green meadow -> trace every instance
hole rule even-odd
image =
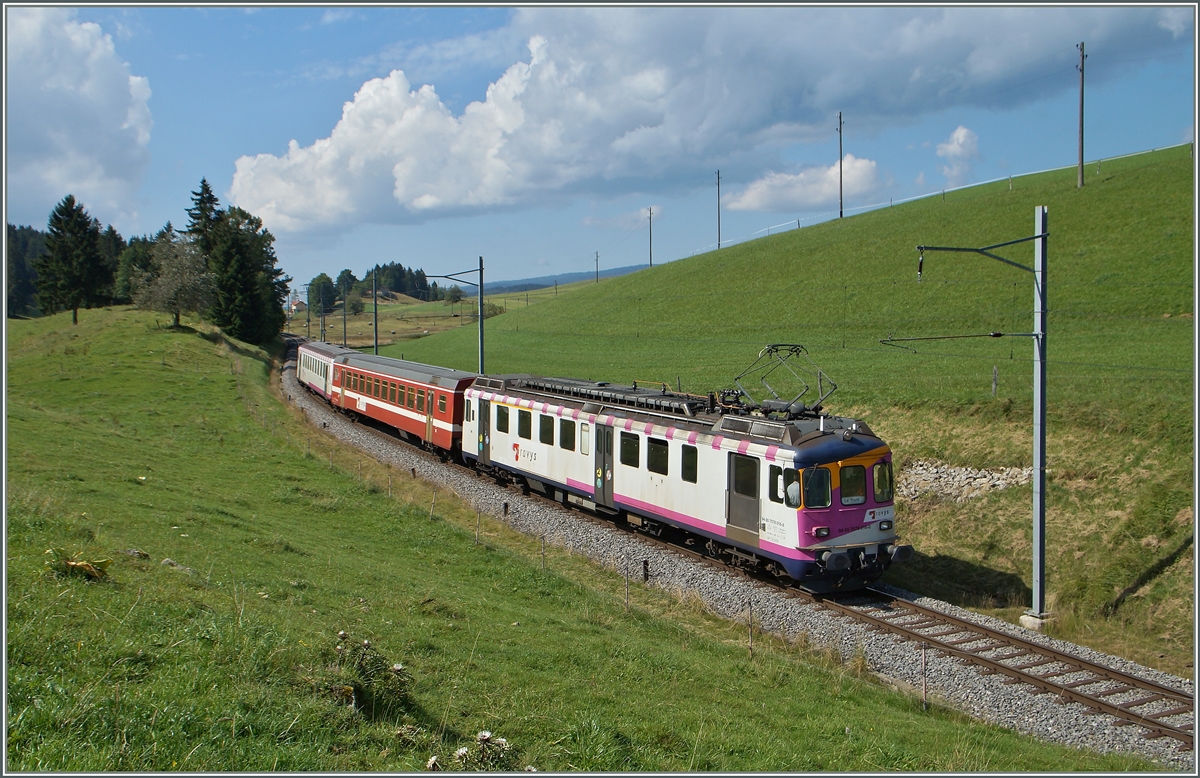
[[[1062,748],[984,724],[876,681],[859,658],[831,656],[801,638],[790,643],[756,634],[751,657],[744,627],[712,617],[691,596],[633,587],[631,609],[625,610],[622,578],[581,558],[550,548],[543,571],[535,542],[484,516],[480,544],[475,543],[476,516],[458,500],[400,472],[392,472],[310,427],[281,400],[275,354],[225,340],[205,325],[168,330],[149,313],[120,309],[82,311],[76,328],[65,315],[8,323],[6,769],[10,771],[420,771],[432,755],[453,769],[455,749],[466,748],[472,764],[499,769],[659,771],[1120,771],[1154,769],[1141,759]],[[491,731],[492,751],[481,752],[476,734]]]
[[[1074,168],[993,183],[767,237],[613,279],[573,285],[486,321],[486,369],[627,382],[659,382],[697,393],[729,386],[766,343],[801,343],[839,388],[825,406],[832,411],[862,416],[891,443],[902,463],[924,458],[983,469],[1032,465],[1032,341],[1033,275],[979,254],[928,252],[919,282],[917,245],[979,248],[1034,235],[1034,206],[1048,206],[1048,438],[1047,587],[1056,635],[1187,676],[1193,674],[1193,539],[1194,162],[1190,145],[1088,165],[1086,187],[1077,189]],[[1025,486],[960,503],[924,498],[900,506],[898,526],[919,552],[915,561],[887,577],[899,585],[1015,621],[1031,600],[1031,489]],[[477,364],[477,332],[465,327],[382,349],[381,353],[470,370]],[[1032,266],[1032,242],[995,250],[1010,261]],[[994,331],[1011,335],[880,343],[890,339],[985,335]]]

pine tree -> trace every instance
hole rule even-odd
[[[236,206],[221,212],[210,234],[212,248],[208,255],[208,266],[213,278],[213,304],[210,310],[212,320],[233,337],[253,343],[263,343],[277,335],[281,330],[286,319],[283,309],[290,280],[276,265],[277,260],[273,248],[274,237],[262,225],[262,220]]]
[[[33,264],[35,259],[44,253],[46,233],[28,226],[17,226],[7,224],[7,315],[10,317],[36,314],[36,275]]]
[[[110,224],[99,238],[99,247],[101,259],[108,281],[107,286],[99,292],[107,298],[107,302],[115,302],[115,280],[119,267],[119,257],[127,247],[126,241]]]
[[[222,214],[219,202],[206,179],[202,178],[199,189],[191,193],[193,206],[185,210],[190,218],[186,233],[192,237],[202,254],[208,256],[213,248],[213,231],[220,219]]]
[[[53,210],[49,219],[45,254],[33,263],[38,276],[38,305],[45,314],[52,314],[61,308],[72,310],[72,324],[78,324],[78,307],[90,308],[106,301],[106,292],[111,289],[112,280],[103,263],[100,247],[100,223],[88,215],[82,204],[77,204],[73,195],[67,195]]]

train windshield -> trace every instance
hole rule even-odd
[[[841,501],[843,505],[859,505],[866,502],[866,486],[865,467],[859,465],[843,466],[840,471],[840,481]]]
[[[831,503],[830,471],[826,468],[811,468],[803,472],[804,498],[804,504],[806,508],[828,508]]]

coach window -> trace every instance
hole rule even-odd
[[[589,435],[589,427],[588,423],[581,423],[580,428],[580,441],[581,445],[580,450],[584,456],[588,456],[590,452]]]
[[[531,411],[523,410],[518,410],[518,436],[527,440],[532,438],[532,416]]]
[[[575,450],[575,421],[567,419],[560,419],[559,444],[562,449],[573,451]]]
[[[554,417],[543,414],[539,416],[539,441],[544,444],[553,446],[554,441]]]
[[[423,413],[425,406],[425,390],[416,390],[416,410]]]
[[[413,387],[409,386],[407,389],[407,402],[406,404],[409,409],[415,408],[415,391]]]
[[[632,467],[639,467],[640,461],[640,440],[637,435],[626,432],[621,432],[620,437],[620,462],[624,465]]]
[[[865,467],[858,465],[842,467],[840,471],[840,482],[841,504],[846,505],[858,505],[866,502],[866,482]]]
[[[894,496],[894,483],[892,466],[890,462],[882,462],[875,465],[873,469],[874,481],[874,497],[876,503],[883,503],[892,501]]]
[[[826,508],[830,506],[831,502],[830,471],[826,468],[813,467],[803,471],[804,508]]]
[[[648,438],[647,443],[647,468],[652,472],[666,476],[668,473],[668,458],[669,448],[666,440]]]
[[[444,414],[446,410],[446,395],[442,394],[438,394],[438,412]]]
[[[697,450],[695,446],[685,445],[682,446],[682,461],[681,476],[684,481],[691,483],[697,483]]]
[[[505,433],[509,433],[509,408],[500,404],[496,409],[495,417],[496,431]]]

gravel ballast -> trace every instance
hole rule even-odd
[[[1115,726],[1113,717],[1087,714],[1082,704],[1057,702],[1054,694],[1032,694],[1026,685],[1005,683],[1001,674],[987,675],[931,650],[926,652],[924,680],[920,645],[867,629],[866,625],[789,597],[777,589],[709,565],[581,515],[543,499],[523,496],[459,466],[443,464],[437,457],[384,436],[337,413],[295,381],[294,362],[289,360],[283,372],[283,389],[291,402],[303,410],[309,421],[379,461],[407,471],[413,469],[419,478],[457,493],[477,511],[504,521],[515,529],[594,560],[641,580],[644,559],[649,562],[649,584],[677,593],[694,592],[713,613],[744,622],[752,600],[755,623],[765,631],[792,639],[804,633],[811,644],[835,649],[847,660],[860,653],[881,680],[920,691],[923,679],[931,699],[982,719],[1046,740],[1101,752],[1127,752],[1141,755],[1171,770],[1195,772],[1194,753],[1178,750],[1178,742],[1170,738],[1147,739],[1137,726]],[[1073,654],[1083,659],[1192,694],[1192,682],[950,605],[891,587],[879,587],[900,598]],[[1005,474],[1016,482],[1023,474]]]

